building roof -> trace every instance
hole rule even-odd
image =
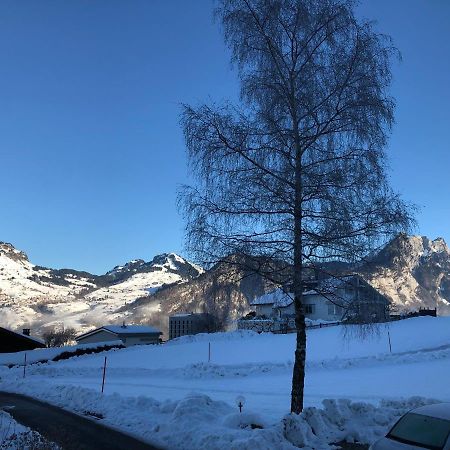
[[[107,325],[90,331],[81,335],[76,338],[78,340],[89,336],[97,333],[101,331],[106,331],[116,335],[130,335],[137,334],[141,335],[146,334],[157,334],[159,335],[163,333],[154,327],[141,325]]]
[[[212,315],[210,314],[205,312],[197,313],[192,312],[190,313],[176,313],[168,317],[171,319],[174,318],[193,317],[198,317],[202,318],[207,317]]]
[[[328,294],[333,294],[339,289],[344,287],[349,284],[356,278],[362,278],[358,275],[354,274],[347,275],[338,277],[331,276],[322,280],[315,289],[311,289],[303,293],[303,295]]]
[[[285,293],[281,288],[275,290],[265,294],[253,300],[250,304],[251,306],[264,305],[273,305],[273,307],[285,307],[290,305],[293,301],[292,294]]]
[[[136,325],[108,325],[101,328],[113,333],[120,334],[143,334],[148,333],[152,334],[157,333],[161,333],[160,330],[150,326]]]
[[[366,284],[374,288],[370,285],[358,274],[349,274],[344,276],[336,277],[331,276],[321,281],[316,288],[303,292],[303,296],[309,296],[318,295],[327,298],[327,296],[336,297],[339,290],[346,287],[347,285],[351,285],[354,280],[358,278]],[[281,308],[289,306],[293,303],[293,294],[284,292],[280,287],[255,299],[250,304],[250,306],[270,305],[274,308]]]
[[[6,332],[14,335],[18,338],[21,338],[25,340],[32,341],[32,342],[40,345],[41,346],[45,347],[45,342],[42,340],[38,338],[23,334],[23,333],[16,331],[11,330],[0,326],[0,330],[2,330]]]

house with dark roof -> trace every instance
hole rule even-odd
[[[121,325],[108,325],[95,329],[76,337],[77,344],[82,344],[106,342],[114,342],[121,341],[127,347],[135,345],[156,344],[160,344],[160,337],[163,333],[159,330],[151,326],[135,325],[127,325],[124,323]]]
[[[37,338],[30,336],[30,329],[24,329],[22,333],[14,331],[1,327],[0,328],[0,353],[10,353],[31,350],[38,348],[44,348],[46,347],[45,343],[41,340]]]
[[[389,300],[357,274],[352,274],[347,276],[337,277],[330,277],[319,282],[315,287],[304,292],[302,297],[306,319],[329,321],[353,320],[360,322],[383,322],[389,318]],[[256,317],[281,319],[295,316],[295,310],[293,302],[293,295],[280,288],[255,299],[250,305],[255,307]]]

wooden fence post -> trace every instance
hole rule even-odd
[[[101,391],[103,395],[104,389],[105,380],[106,368],[107,358],[105,355],[104,361],[103,372],[102,383],[102,387]]]
[[[387,332],[388,334],[389,345],[390,353],[392,353],[391,339],[390,334],[389,328]]]

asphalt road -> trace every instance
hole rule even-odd
[[[49,440],[58,444],[65,450],[162,450],[158,448],[108,427],[92,419],[88,419],[78,415],[40,401],[22,395],[0,392],[0,409],[4,409],[18,422],[38,432]]]

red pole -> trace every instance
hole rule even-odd
[[[27,355],[25,352],[24,359],[24,365],[23,374],[23,378],[25,378],[26,372],[27,356]]]
[[[103,394],[104,390],[105,379],[106,369],[107,358],[105,355],[104,364],[103,370],[102,387],[101,391]]]

